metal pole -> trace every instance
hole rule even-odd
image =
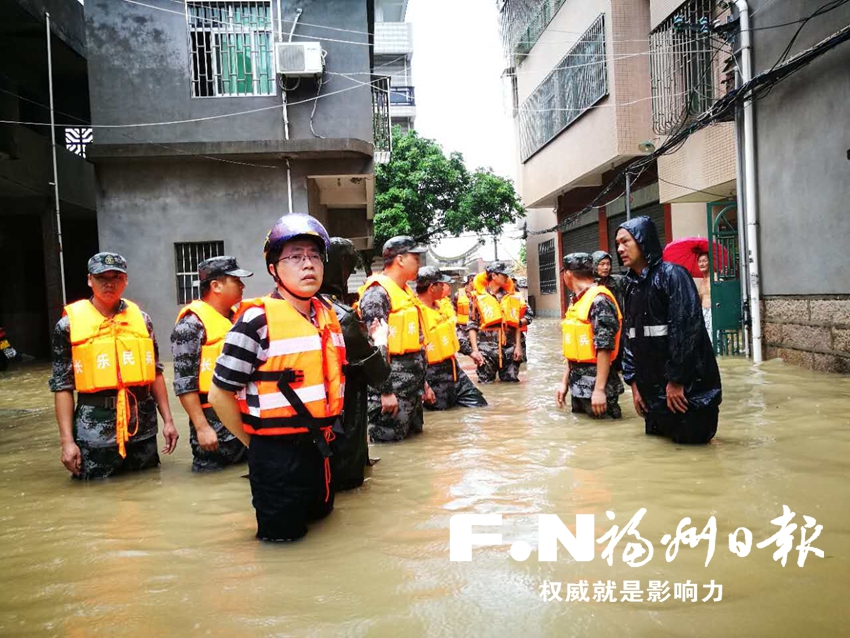
[[[50,126],[52,155],[54,198],[57,229],[57,236],[61,286],[63,306],[67,304],[65,281],[64,259],[59,194],[57,160],[53,84],[51,38],[50,17],[49,13],[45,13],[47,49],[48,74],[49,88]]]
[[[748,253],[750,290],[749,299],[750,308],[753,363],[763,362],[761,314],[760,304],[761,300],[759,258],[758,230],[759,222],[758,218],[755,152],[755,130],[753,112],[753,100],[751,96],[744,101],[743,114],[745,201],[745,210],[747,234],[746,244]],[[734,0],[740,16],[742,84],[746,84],[752,77],[752,44],[749,7],[746,0]]]
[[[631,219],[631,204],[630,200],[631,196],[631,179],[630,172],[627,171],[626,174],[625,207],[626,215],[626,219],[629,220]]]
[[[494,253],[494,260],[498,260],[498,250],[497,235],[493,233]]]

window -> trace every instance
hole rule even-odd
[[[671,134],[693,117],[709,109],[715,99],[717,65],[713,64],[718,54],[725,52],[727,57],[732,51],[725,43],[718,45],[709,28],[714,18],[716,0],[690,0],[650,33],[651,94],[652,98],[653,128],[657,134]]]
[[[88,144],[92,143],[93,139],[92,128],[65,128],[65,141],[66,149],[84,158],[86,157],[86,148]]]
[[[557,277],[555,240],[551,239],[538,244],[538,259],[540,290],[541,294],[553,294],[557,292]]]
[[[183,305],[200,298],[200,284],[197,271],[198,264],[209,258],[224,255],[224,241],[212,241],[210,242],[175,243],[175,256],[178,305]]]
[[[520,107],[519,111],[520,159],[525,162],[596,103],[608,94],[604,18],[604,14],[600,14],[590,27]]]
[[[259,0],[238,2],[217,0],[189,0],[186,5],[192,63],[192,97],[199,97],[275,95],[275,84],[271,0]]]

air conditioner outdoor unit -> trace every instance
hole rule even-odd
[[[283,42],[274,44],[277,64],[277,71],[280,75],[288,77],[311,77],[321,75],[324,69],[324,64],[321,43],[317,42]]]

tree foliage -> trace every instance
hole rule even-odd
[[[398,235],[411,235],[422,240],[432,241],[445,236],[457,236],[467,231],[500,236],[503,226],[524,216],[524,209],[511,181],[494,174],[490,168],[469,172],[460,153],[454,152],[446,156],[441,147],[433,140],[421,137],[414,130],[404,134],[397,127],[393,132],[393,149],[390,162],[376,167],[375,217],[375,246],[380,246],[389,238]]]

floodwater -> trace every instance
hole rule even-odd
[[[485,386],[490,408],[426,415],[425,434],[409,442],[372,448],[381,460],[362,489],[338,495],[336,511],[295,545],[265,545],[254,540],[255,525],[245,467],[202,476],[191,474],[186,417],[173,397],[171,404],[182,437],[177,451],[157,470],[98,483],[74,483],[60,463],[57,428],[47,387],[48,365],[33,366],[0,376],[0,635],[105,635],[512,636],[811,636],[846,635],[850,586],[850,378],[814,373],[773,361],[756,369],[743,360],[723,360],[724,399],[718,436],[712,445],[689,449],[645,434],[626,394],[622,422],[596,422],[555,409],[553,395],[562,372],[557,322],[538,320],[529,333],[529,365],[522,384]],[[594,560],[576,563],[562,547],[556,562],[538,562],[536,550],[525,563],[509,558],[509,543],[525,539],[535,548],[537,514],[557,514],[573,530],[576,514],[594,514],[597,539],[609,529],[608,510],[621,527],[641,508],[648,510],[637,530],[654,545],[654,556],[646,566],[631,568],[622,561],[623,538],[609,567],[598,544]],[[771,557],[776,546],[758,550],[755,545],[780,529],[769,522],[782,514],[783,503],[798,515],[814,517],[824,530],[812,545],[824,551],[823,559],[810,553],[802,569],[792,548],[785,568]],[[501,531],[505,545],[474,549],[471,562],[449,562],[449,521],[452,514],[503,514]],[[618,600],[625,580],[639,580],[644,602],[546,602],[539,596],[545,581],[571,583],[582,582],[613,581]],[[701,532],[710,515],[717,519],[717,544],[711,563],[705,568],[707,541],[685,547],[668,563],[660,539],[687,516]],[[703,599],[712,580],[724,587],[720,602],[674,601],[674,583],[695,582]],[[728,551],[728,534],[740,526],[753,531],[751,555],[741,558]],[[671,597],[663,602],[647,602],[650,580],[668,581]]]

